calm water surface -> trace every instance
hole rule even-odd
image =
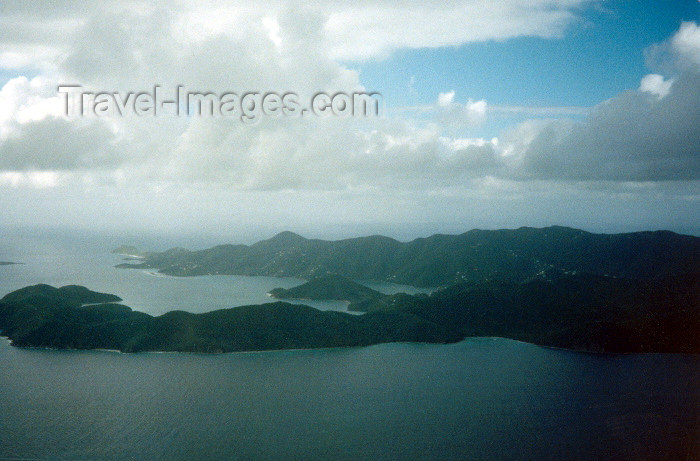
[[[211,355],[24,350],[0,343],[0,459],[300,459],[555,459],[697,459],[700,454],[700,356],[664,355],[599,356],[546,349],[507,340],[481,338],[452,345],[391,344],[360,348]]]

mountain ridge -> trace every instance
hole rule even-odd
[[[351,279],[384,281],[423,287],[444,286],[461,282],[481,282],[489,280],[508,280],[520,282],[533,278],[549,279],[553,277],[581,272],[630,278],[661,278],[689,272],[700,266],[700,238],[667,231],[650,231],[615,234],[598,234],[562,226],[552,226],[544,228],[521,227],[517,229],[483,230],[475,229],[457,235],[437,234],[404,242],[381,236],[358,237],[332,241],[305,238],[288,230],[251,245],[223,245],[196,251],[180,249],[148,254],[142,264],[119,264],[118,268],[152,268],[169,275],[190,276],[219,274],[281,276],[296,277],[308,280],[330,274],[338,274]]]

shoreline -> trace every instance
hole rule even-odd
[[[321,301],[340,302],[347,303],[348,305],[352,303],[352,301],[339,299],[322,299],[306,298],[282,297],[278,297],[274,295],[269,292],[265,295],[273,299],[283,301],[287,300],[298,301]]]
[[[301,352],[321,350],[340,350],[365,348],[386,345],[446,346],[477,340],[500,340],[557,351],[598,356],[602,357],[631,356],[666,355],[679,356],[700,357],[700,353],[648,352],[605,352],[563,348],[562,347],[542,345],[505,337],[495,336],[472,336],[466,337],[457,342],[439,343],[402,341],[388,342],[365,345],[345,346],[334,346],[310,348],[269,349],[220,352],[186,351],[145,351],[125,352],[115,349],[98,348],[92,349],[58,348],[39,346],[15,346],[8,337],[0,334],[0,340],[6,341],[8,346],[25,350],[39,350],[57,352],[65,351],[72,352],[106,352],[126,355],[139,354],[175,354],[217,356],[232,354],[255,354],[289,352]]]

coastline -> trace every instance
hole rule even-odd
[[[268,291],[265,295],[273,299],[281,301],[289,300],[298,301],[323,301],[342,302],[347,304],[351,304],[352,302],[348,300],[338,299],[320,299],[301,297],[278,297]],[[365,312],[360,312],[363,313]]]
[[[647,352],[605,352],[566,348],[554,346],[548,346],[500,336],[469,336],[458,341],[445,343],[400,341],[387,342],[365,345],[343,346],[334,346],[310,348],[270,349],[219,352],[187,351],[161,351],[155,350],[145,351],[125,352],[115,349],[96,348],[92,349],[60,348],[37,346],[13,346],[11,339],[0,334],[0,339],[6,342],[8,346],[24,350],[36,350],[58,352],[64,351],[75,352],[106,352],[126,355],[141,354],[151,354],[200,355],[213,356],[233,354],[259,354],[289,352],[304,352],[320,350],[341,350],[365,348],[387,345],[445,346],[453,345],[476,340],[508,341],[534,347],[548,349],[556,351],[598,356],[602,357],[631,356],[647,356],[651,355],[700,357],[700,353]]]

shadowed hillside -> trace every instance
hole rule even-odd
[[[515,230],[471,231],[458,235],[436,235],[403,243],[386,237],[374,236],[334,241],[307,239],[290,232],[284,232],[270,239],[251,245],[223,245],[200,251],[190,251],[179,248],[159,253],[148,253],[143,264],[119,264],[119,268],[154,268],[168,275],[189,276],[216,274],[287,276],[310,279],[331,274],[338,274],[351,279],[386,281],[423,287],[443,286],[463,282],[483,282],[491,280],[522,282],[532,279],[550,280],[556,277],[581,273],[636,279],[658,279],[695,271],[700,267],[700,238],[665,231],[618,234],[596,234],[564,227],[551,227],[539,229],[523,227]]]
[[[187,351],[214,352],[369,345],[387,342],[456,342],[468,336],[500,336],[542,345],[601,352],[667,352],[700,353],[700,276],[696,274],[657,280],[628,280],[586,274],[559,278],[553,281],[463,283],[425,295],[387,295],[355,303],[351,308],[368,312],[359,316],[280,302],[219,310],[201,314],[174,311],[156,318],[113,302],[120,301],[116,296],[92,292],[82,287],[70,286],[57,289],[46,285],[28,287],[9,294],[0,300],[0,328],[14,345],[88,349],[101,348],[125,351]]]
[[[277,288],[273,289],[268,293],[273,297],[281,299],[333,300],[338,300],[352,302],[358,302],[383,296],[383,294],[340,275],[329,275],[316,278],[304,284],[289,289]]]

